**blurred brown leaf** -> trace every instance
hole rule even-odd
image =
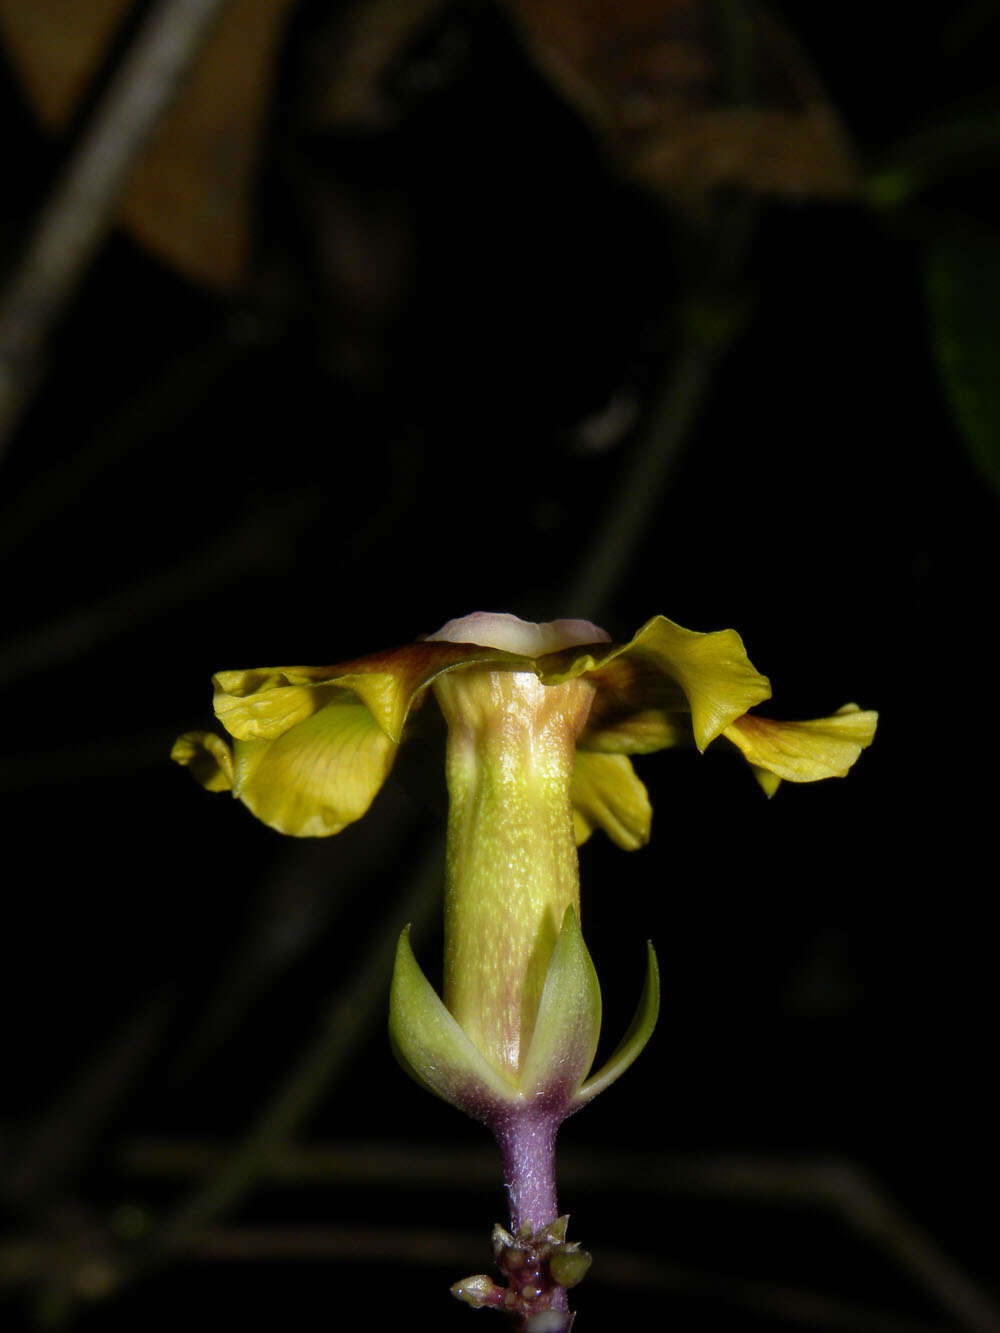
[[[90,0],[83,4],[76,0],[34,0],[27,5],[21,0],[0,0],[0,31],[5,49],[34,111],[48,129],[61,129],[68,123],[134,0]]]
[[[820,83],[790,34],[761,10],[697,0],[506,0],[533,60],[601,137],[629,175],[689,211],[700,212],[714,188],[730,184],[768,195],[834,197],[849,194],[858,186],[850,146]],[[250,258],[253,179],[284,21],[296,0],[232,0],[181,95],[130,180],[121,204],[121,220],[138,240],[193,279],[224,290],[236,288],[246,277]],[[304,123],[322,128],[378,127],[391,121],[395,112],[383,89],[384,77],[414,35],[443,9],[447,0],[355,0],[333,8],[318,27],[297,97]],[[39,121],[55,132],[66,128],[134,0],[0,0],[0,38]],[[746,20],[726,25],[724,12]]]
[[[398,113],[383,88],[383,77],[410,41],[445,8],[448,0],[350,0],[332,8],[325,21],[318,26],[302,76],[299,98],[304,126],[320,130],[361,128],[378,129],[392,123]]]
[[[701,0],[624,0],[611,6],[603,0],[507,0],[533,57],[558,88],[592,124],[630,176],[685,207],[699,211],[712,189],[729,184],[766,194],[834,197],[852,193],[858,182],[847,138],[814,72],[789,33],[761,9]]]
[[[294,0],[233,0],[212,35],[184,90],[165,119],[126,188],[121,204],[120,219],[138,240],[193,279],[224,290],[238,286],[247,272],[250,248],[250,201],[253,177],[282,22]],[[133,0],[14,0],[0,0],[0,37],[30,105],[46,127],[56,132],[66,127],[127,14]]]

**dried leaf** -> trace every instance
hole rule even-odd
[[[250,249],[250,222],[253,176],[282,23],[294,0],[234,0],[211,35],[202,56],[127,185],[120,206],[121,222],[145,245],[193,279],[224,290],[238,286],[246,274]],[[131,0],[31,0],[0,0],[0,31],[9,58],[39,119],[52,130],[64,128],[100,65]]]
[[[736,38],[719,23],[720,7],[700,0],[508,0],[531,57],[597,131],[628,174],[689,211],[701,211],[715,188],[732,184],[765,194],[836,197],[856,190],[857,177],[844,133],[814,74],[788,33],[760,10],[748,10]],[[221,289],[235,288],[247,277],[253,179],[283,24],[295,0],[232,0],[183,90],[135,171],[122,199],[120,219],[138,240],[193,279]],[[297,92],[302,121],[316,129],[381,127],[396,114],[383,89],[384,76],[416,33],[444,7],[445,0],[358,0],[335,8],[315,34]],[[132,0],[0,0],[0,38],[39,120],[53,131],[66,127],[128,13]]]
[[[756,9],[739,7],[747,22],[728,32],[719,19],[721,7],[702,0],[628,0],[612,6],[596,0],[508,0],[533,58],[597,131],[629,174],[688,210],[701,211],[714,188],[731,184],[765,194],[838,197],[853,192],[858,182],[846,136],[812,69],[789,34],[774,19]]]
[[[444,8],[447,0],[357,0],[331,7],[330,19],[314,33],[304,68],[300,71],[302,84],[299,94],[303,124],[318,130],[352,128],[379,129],[392,122],[397,113],[383,86],[384,76],[418,32]]]
[[[35,114],[46,128],[58,131],[67,125],[96,73],[134,0],[30,0],[0,0],[0,39]]]

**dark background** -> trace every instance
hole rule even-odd
[[[360,1298],[375,1325],[424,1317],[456,1329],[473,1317],[447,1297],[448,1283],[488,1265],[487,1235],[504,1202],[483,1130],[406,1083],[383,1039],[390,940],[413,913],[428,973],[440,948],[432,892],[437,819],[416,793],[392,781],[364,822],[329,842],[285,842],[235,803],[205,794],[166,758],[176,733],[211,723],[209,675],[222,667],[333,662],[413,638],[475,608],[594,619],[622,639],[657,611],[700,631],[735,626],[774,687],[773,716],[822,717],[850,699],[882,713],[877,739],[847,780],[781,789],[771,803],[728,755],[667,753],[637,761],[655,807],[652,844],[628,856],[597,835],[581,854],[585,930],[604,988],[610,1049],[630,1017],[647,937],[659,951],[665,992],[657,1036],[628,1076],[565,1128],[562,1203],[596,1263],[578,1297],[580,1325],[882,1330],[997,1327],[966,1284],[995,1289],[1000,1223],[996,1151],[991,716],[997,496],[942,368],[926,277],[931,254],[967,235],[988,255],[996,220],[986,154],[946,164],[926,186],[888,204],[876,191],[909,136],[997,105],[984,10],[964,6],[951,29],[921,30],[900,6],[782,9],[854,144],[862,183],[850,199],[787,198],[726,185],[693,213],[636,178],[528,56],[500,8],[451,5],[386,66],[392,118],[379,128],[303,129],[301,61],[332,11],[310,3],[294,11],[274,93],[255,207],[255,267],[238,294],[210,294],[115,232],[59,325],[41,384],[0,471],[4,836],[3,1281],[14,1324],[168,1328],[192,1312],[246,1326],[341,1315]],[[193,1189],[192,1146],[240,1143],[316,1042],[329,1058],[297,1141],[355,1147],[339,1177],[258,1182],[239,1199],[207,1210],[216,1257],[168,1231]],[[13,266],[48,186],[81,134],[44,138],[8,70],[2,75],[4,255]],[[632,525],[622,487],[672,413],[693,349],[711,366],[677,447],[664,451]],[[322,1045],[333,1030],[355,1036],[339,1058]]]

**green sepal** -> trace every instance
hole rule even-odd
[[[537,1095],[560,1096],[568,1102],[586,1077],[594,1060],[601,1026],[602,1002],[597,974],[583,939],[576,913],[571,905],[566,910],[559,936],[549,963],[530,1044],[520,1072],[520,1089],[525,1098],[531,1098]]]
[[[532,1238],[537,1244],[561,1245],[565,1244],[570,1219],[569,1214],[564,1214],[547,1224],[534,1234]]]
[[[399,936],[390,991],[389,1036],[396,1059],[418,1084],[474,1118],[487,1119],[500,1108],[515,1105],[520,1100],[517,1089],[496,1070],[473,1044],[443,1003],[423,973],[410,946],[408,925]]]
[[[583,1106],[617,1079],[634,1061],[644,1048],[653,1033],[659,1012],[660,988],[658,963],[652,944],[648,943],[647,971],[643,988],[635,1014],[620,1044],[602,1068],[583,1083],[573,1100],[574,1110]]]

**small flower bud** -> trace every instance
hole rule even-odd
[[[523,1248],[515,1246],[504,1250],[499,1260],[500,1267],[508,1273],[512,1273],[523,1267],[527,1257],[527,1252]]]
[[[495,1260],[499,1261],[504,1250],[515,1245],[515,1239],[513,1235],[498,1223],[494,1225],[491,1237],[491,1245]]]
[[[502,1301],[502,1292],[487,1274],[479,1274],[468,1277],[454,1284],[450,1289],[453,1296],[476,1309],[486,1306],[498,1306]]]
[[[572,1288],[581,1281],[591,1266],[592,1258],[590,1254],[580,1249],[568,1247],[554,1252],[549,1262],[549,1271],[552,1278],[562,1288]]]
[[[556,1244],[565,1244],[569,1220],[569,1214],[564,1214],[545,1226],[535,1238],[537,1242],[548,1242]]]

